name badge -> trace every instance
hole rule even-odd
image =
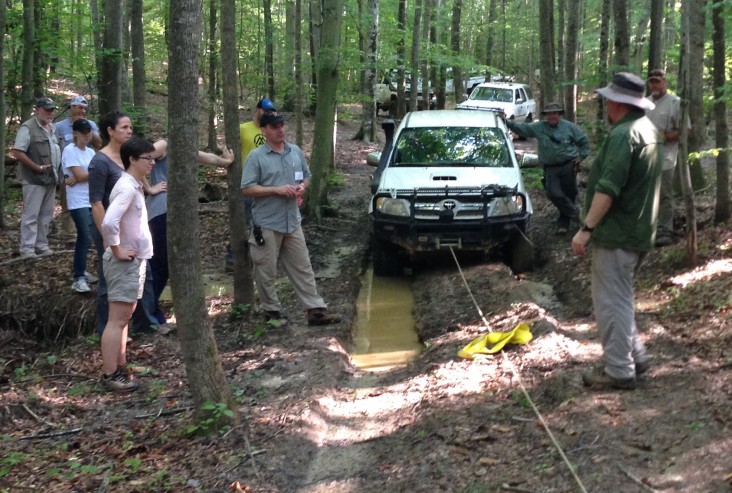
[[[303,181],[304,179],[304,175],[303,171],[295,171],[294,175],[295,181]]]

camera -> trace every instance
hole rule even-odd
[[[261,227],[257,226],[254,226],[253,231],[254,236],[256,244],[259,246],[263,246],[265,243],[265,241],[263,237]]]

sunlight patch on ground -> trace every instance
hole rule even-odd
[[[670,282],[675,285],[685,287],[690,284],[711,279],[712,277],[723,274],[729,274],[732,270],[732,259],[721,259],[711,261],[690,271],[671,278]]]

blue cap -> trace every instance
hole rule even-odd
[[[263,109],[267,111],[276,111],[276,109],[273,103],[268,98],[264,98],[258,102],[256,108],[259,109]]]

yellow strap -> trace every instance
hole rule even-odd
[[[475,339],[458,352],[459,357],[467,359],[472,359],[475,354],[492,354],[498,352],[507,344],[516,344],[521,345],[529,342],[533,336],[528,325],[524,323],[520,323],[509,332],[492,332],[481,336]],[[486,347],[492,344],[492,347]]]

